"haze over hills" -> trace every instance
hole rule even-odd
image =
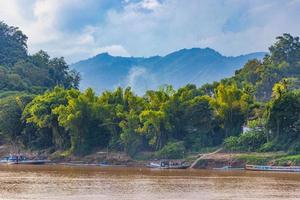
[[[199,86],[205,83],[210,83],[214,81],[217,81],[223,78],[232,76],[236,70],[242,67],[248,60],[256,58],[261,60],[266,53],[262,52],[258,52],[234,57],[229,57],[221,55],[220,53],[210,48],[193,48],[191,49],[182,49],[164,56],[155,56],[147,58],[139,57],[126,57],[112,56],[107,53],[103,53],[89,59],[80,61],[70,66],[81,73],[82,79],[80,87],[84,89],[91,87],[98,92],[114,89],[118,86],[131,86],[135,92],[140,94],[149,89],[156,89],[160,86],[166,84],[171,84],[176,88],[191,83],[195,84]]]

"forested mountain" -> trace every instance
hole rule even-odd
[[[234,76],[199,87],[193,84],[188,84],[176,90],[168,84],[157,90],[148,90],[142,95],[136,95],[130,87],[124,88],[119,87],[113,91],[106,91],[98,95],[90,88],[82,92],[77,89],[79,78],[77,72],[70,72],[67,65],[62,58],[51,58],[43,51],[33,55],[27,55],[26,37],[17,29],[6,25],[2,23],[1,28],[6,30],[1,32],[0,39],[2,45],[7,45],[0,47],[1,60],[0,123],[0,143],[12,144],[20,149],[41,150],[63,156],[78,155],[85,155],[101,149],[126,152],[131,156],[135,156],[143,151],[150,152],[154,158],[181,158],[188,152],[198,152],[207,147],[223,146],[225,150],[236,151],[259,151],[263,152],[280,150],[287,151],[292,154],[300,152],[300,42],[298,37],[294,37],[288,34],[278,37],[276,42],[269,48],[270,52],[261,61],[256,59],[248,61],[242,69],[236,71]],[[107,63],[115,63],[116,59],[108,55],[103,55]],[[213,51],[206,49],[209,55],[215,55],[212,61],[221,57]],[[149,58],[148,62],[157,62],[167,58]],[[117,58],[122,64],[126,59],[129,67],[131,62],[129,58]],[[241,131],[243,126],[249,126],[249,130],[245,132]],[[108,77],[115,76],[112,70]],[[7,38],[15,42],[6,43]],[[168,55],[171,61],[173,56]],[[181,57],[175,54],[175,58]],[[188,52],[192,50],[183,50]]]
[[[198,85],[199,86],[205,83],[209,83],[220,80],[223,78],[232,76],[235,70],[240,69],[247,61],[256,58],[261,60],[266,53],[255,53],[233,57],[228,57],[224,56],[212,49],[208,48],[203,49],[197,48],[191,49],[183,49],[164,56],[156,56],[147,58],[137,57],[118,57],[112,56],[106,53],[100,54],[92,58],[76,63],[70,66],[80,72],[82,76],[82,80],[80,85],[82,89],[86,89],[87,87],[91,87],[97,91],[112,90],[119,86],[124,87],[131,86],[134,92],[141,94],[150,89],[156,89],[160,86],[166,84],[171,84],[174,88],[178,88],[189,83]]]

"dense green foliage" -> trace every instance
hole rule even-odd
[[[79,74],[75,71],[70,71],[66,63],[63,58],[51,58],[45,51],[40,51],[33,55],[27,55],[27,38],[18,28],[9,26],[0,21],[0,121],[0,134],[2,134],[0,142],[7,142],[15,144],[23,144],[25,147],[38,148],[50,147],[49,139],[51,134],[47,128],[51,127],[53,133],[62,127],[50,123],[53,122],[49,113],[40,113],[46,110],[50,111],[49,105],[54,104],[60,104],[59,96],[55,96],[47,102],[47,106],[43,107],[39,107],[45,99],[36,99],[32,102],[35,94],[41,93],[58,85],[67,88],[77,88],[79,83]],[[36,104],[32,111],[35,115],[30,118],[27,124],[24,116],[27,116],[28,112],[25,108],[30,102]],[[39,117],[44,119],[41,123],[35,123]],[[62,143],[66,146],[69,144]]]
[[[269,109],[268,124],[267,124],[270,131],[272,139],[276,140],[276,144],[274,148],[279,149],[288,149],[294,152],[300,152],[300,91],[294,91],[292,92],[287,92],[280,97],[274,100],[271,105]]]
[[[156,91],[147,91],[144,96],[138,96],[129,88],[118,88],[114,91],[107,91],[97,96],[91,88],[82,92],[77,89],[79,78],[77,72],[70,72],[63,58],[50,58],[45,52],[41,51],[31,56],[26,54],[26,37],[17,29],[0,23],[1,30],[0,47],[9,46],[0,57],[0,89],[6,92],[0,92],[0,125],[1,141],[13,144],[17,144],[29,149],[50,149],[54,151],[64,151],[78,155],[88,154],[98,149],[107,149],[126,152],[133,157],[137,152],[148,151],[156,151],[155,156],[159,158],[176,158],[183,157],[186,152],[196,152],[208,147],[213,147],[224,144],[225,149],[232,151],[257,151],[288,150],[294,153],[300,151],[300,93],[297,89],[299,85],[300,65],[300,45],[299,38],[286,34],[277,38],[277,42],[270,48],[270,55],[266,55],[263,61],[251,60],[242,69],[237,71],[235,76],[198,88],[194,85],[187,85],[175,91],[171,86],[163,87]],[[11,43],[4,43],[6,37],[11,37]],[[245,125],[249,127],[247,131],[242,132]],[[8,59],[11,57],[18,59]]]
[[[300,76],[300,46],[299,37],[293,37],[288,34],[283,34],[283,36],[277,37],[277,42],[269,48],[271,54],[265,56],[262,62],[257,60],[251,60],[240,70],[236,71],[236,75],[232,79],[245,87],[245,86],[249,86],[254,89],[254,93],[257,100],[264,101],[268,101],[272,95],[272,91],[274,84],[280,81],[285,78],[289,78],[292,83],[290,85],[291,88],[299,88],[300,84],[299,80]]]
[[[15,27],[11,27],[0,21],[0,65],[6,65],[10,66],[14,64],[19,60],[26,59],[27,55],[27,37],[19,30]]]
[[[69,71],[68,65],[66,63],[63,58],[51,58],[45,51],[40,51],[33,55],[27,55],[27,38],[18,28],[12,27],[0,22],[0,92],[17,91],[25,91],[31,93],[39,93],[58,85],[65,87],[65,88],[78,87],[80,77],[76,71]]]
[[[183,158],[185,154],[185,147],[183,143],[184,142],[169,142],[169,143],[165,145],[162,149],[156,152],[156,156],[157,158],[166,159],[166,158],[170,159],[174,159]]]
[[[188,86],[176,92],[169,87],[156,91],[150,91],[143,97],[138,97],[128,88],[124,90],[120,88],[113,92],[106,92],[97,97],[91,88],[82,93],[77,90],[73,89],[66,90],[58,87],[51,91],[39,96],[35,97],[32,102],[27,105],[23,113],[23,118],[27,123],[31,123],[35,126],[41,129],[49,129],[44,133],[48,134],[51,133],[52,146],[58,149],[69,149],[72,153],[79,154],[86,154],[97,148],[108,148],[118,150],[123,150],[133,155],[139,150],[159,150],[164,149],[165,145],[170,141],[182,141],[183,148],[189,149],[194,148],[198,149],[202,147],[217,145],[221,143],[224,136],[223,131],[215,121],[213,110],[210,106],[211,97],[205,96],[201,97],[197,96],[198,89],[194,86]],[[191,94],[190,96],[187,95],[181,96],[180,93]],[[61,144],[71,144],[68,146],[61,146]],[[176,144],[173,149],[180,148]],[[169,151],[165,149],[161,155],[165,155],[164,151]],[[183,97],[186,99],[179,99]]]

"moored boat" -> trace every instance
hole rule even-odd
[[[255,165],[246,165],[245,168],[245,170],[256,171],[266,171],[289,172],[300,172],[300,166],[271,166]]]
[[[185,169],[189,168],[190,164],[189,166],[188,164],[184,162],[180,163],[167,161],[162,161],[158,162],[151,162],[146,166],[150,168],[165,169]]]
[[[127,167],[127,165],[123,164],[110,164],[106,161],[102,161],[104,162],[100,162],[99,165],[99,166],[104,167]]]
[[[217,168],[213,168],[213,170],[225,170],[223,171],[228,170],[228,171],[231,170],[244,170],[244,168],[237,167],[227,166],[222,166],[224,167]]]
[[[17,155],[9,155],[11,156],[4,157],[4,158],[0,160],[0,164],[23,164],[38,165],[48,163],[51,161],[47,160],[31,159],[26,158],[28,157]]]

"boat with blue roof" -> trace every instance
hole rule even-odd
[[[25,156],[21,155],[10,155],[5,157],[0,160],[0,164],[23,164],[38,165],[45,164],[51,162],[48,160],[34,159],[30,159]]]
[[[300,166],[272,166],[266,165],[268,166],[260,165],[246,165],[245,168],[245,170],[254,171],[265,171],[282,172],[300,172]]]

